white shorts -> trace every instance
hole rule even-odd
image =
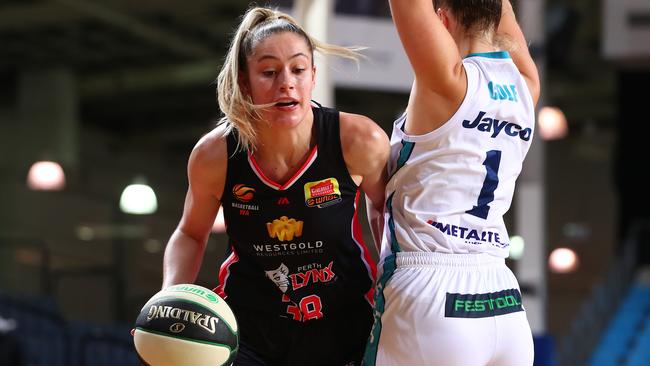
[[[375,300],[375,322],[364,360],[364,366],[379,366],[481,366],[488,365],[511,366],[525,366],[533,364],[533,345],[532,334],[521,301],[520,291],[516,278],[506,265],[504,259],[485,254],[448,254],[417,252],[401,252],[384,260],[384,272],[378,282]]]

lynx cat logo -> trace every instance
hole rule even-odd
[[[285,264],[281,263],[277,269],[265,271],[266,276],[274,282],[283,293],[286,293],[290,288],[296,290],[309,285],[310,284],[319,282],[324,283],[332,281],[336,276],[332,268],[333,266],[333,260],[329,264],[325,265],[314,263],[298,267],[297,272],[293,274],[289,274],[289,269]]]
[[[182,320],[199,326],[214,335],[216,331],[216,326],[219,321],[219,318],[196,312],[170,306],[166,306],[152,305],[149,309],[147,317],[147,321],[160,318],[167,319],[173,319]],[[171,326],[174,327],[175,324]]]
[[[288,274],[289,270],[287,266],[282,263],[278,269],[267,271],[265,271],[267,277],[273,281],[284,294],[288,290],[289,280]]]
[[[517,124],[506,121],[502,121],[488,117],[484,117],[487,112],[480,111],[473,121],[467,120],[463,120],[462,125],[464,128],[471,129],[476,128],[478,131],[490,133],[490,138],[496,138],[503,130],[507,136],[518,137],[524,141],[529,141],[532,135],[532,131],[531,128],[523,128]]]

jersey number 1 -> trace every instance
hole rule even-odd
[[[497,150],[489,150],[487,154],[486,158],[483,164],[486,168],[486,175],[478,199],[477,204],[471,209],[465,212],[467,213],[486,220],[490,209],[488,204],[494,200],[494,194],[499,182],[498,173],[501,157],[501,151]]]

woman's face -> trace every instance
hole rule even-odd
[[[283,32],[271,36],[260,42],[253,50],[251,55],[247,57],[247,68],[242,81],[242,88],[245,93],[249,94],[254,104],[274,104],[270,107],[260,110],[261,117],[273,126],[286,127],[293,127],[300,123],[311,109],[311,97],[315,82],[315,69],[313,65],[311,52],[305,40],[300,36],[291,32]]]

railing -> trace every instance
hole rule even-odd
[[[21,298],[0,292],[0,316],[16,325],[15,329],[4,335],[17,343],[25,366],[102,366],[106,365],[135,366],[139,364],[128,328],[108,327],[68,323],[61,317],[53,303],[45,298]],[[0,365],[4,366],[2,359]]]
[[[31,280],[29,284],[32,288],[26,292],[36,293],[47,296],[52,296],[62,280],[68,278],[87,278],[91,276],[102,276],[110,281],[113,293],[114,309],[114,318],[118,321],[128,321],[127,301],[131,301],[126,296],[126,287],[128,283],[125,278],[127,270],[124,266],[127,261],[124,237],[118,236],[112,240],[112,261],[107,264],[93,264],[76,267],[72,266],[65,268],[53,268],[52,264],[56,259],[75,260],[79,261],[81,259],[65,255],[57,254],[51,250],[46,241],[37,237],[19,236],[10,236],[0,233],[0,289],[11,289],[9,292],[23,292],[24,288],[13,289],[19,281],[11,277],[12,272],[2,268],[2,260],[22,255],[24,263],[13,264],[29,271]],[[136,227],[130,235],[125,228],[125,233],[119,234],[124,236],[141,234]]]
[[[128,329],[121,329],[117,330],[102,328],[92,328],[73,338],[78,342],[78,350],[74,353],[78,366],[136,366],[140,365],[137,355],[135,351],[133,341]]]
[[[66,366],[70,365],[69,339],[65,321],[57,312],[53,303],[47,298],[21,298],[8,295],[0,292],[0,316],[16,325],[15,329],[3,335],[16,342],[25,365],[29,366],[33,365]]]
[[[626,238],[621,253],[607,274],[603,282],[595,286],[589,298],[584,302],[567,335],[560,340],[557,356],[558,366],[575,366],[586,365],[599,340],[621,301],[625,296],[633,279],[637,264],[637,256],[643,232],[647,233],[650,229],[650,222],[645,221],[634,223]]]

